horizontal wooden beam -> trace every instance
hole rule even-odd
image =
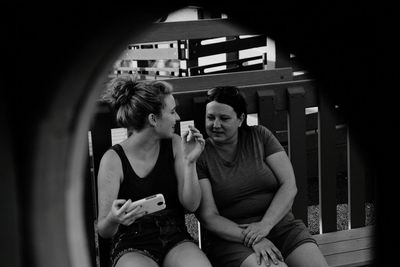
[[[131,41],[133,43],[143,43],[178,40],[201,39],[215,38],[225,36],[251,35],[260,34],[252,30],[239,26],[227,19],[203,19],[205,20],[189,21],[173,22],[155,23],[148,28],[143,34],[134,37]]]
[[[313,235],[319,245],[329,243],[337,242],[343,240],[347,240],[360,238],[365,237],[371,237],[374,235],[375,227],[373,226],[366,226],[364,227],[356,228],[349,230],[344,230],[340,231],[321,234],[315,235]]]
[[[124,50],[124,51],[121,56],[122,61],[123,60],[160,60],[175,59],[179,59],[179,55],[178,48],[174,47],[176,48],[160,48],[138,49],[130,49]]]
[[[116,68],[116,71],[120,71],[124,72],[131,71],[151,71],[155,72],[159,71],[172,72],[179,72],[179,68],[173,67],[159,67],[161,68],[153,67],[120,67]]]
[[[371,248],[373,247],[373,241],[371,237],[362,237],[364,238],[360,238],[348,240],[340,240],[334,243],[324,244],[320,244],[319,247],[321,251],[325,256],[330,255],[338,254],[339,253],[343,253]]]
[[[253,37],[240,39],[236,39],[215,43],[202,45],[198,45],[189,47],[189,58],[195,58],[207,56],[224,53],[235,52],[241,50],[249,49],[253,48],[262,47],[267,45],[267,40],[266,36],[255,36]]]
[[[330,267],[347,267],[366,266],[370,266],[374,259],[374,251],[371,247],[367,249],[353,251],[331,255],[328,255],[325,257],[327,262]]]
[[[248,85],[250,81],[252,85],[283,82],[293,80],[292,69],[290,68],[280,68],[282,69],[264,70],[259,70],[247,71],[235,73],[213,74],[201,76],[186,77],[172,78],[167,81],[172,84],[174,88],[175,93],[181,92],[185,92],[183,93],[194,91],[198,92],[203,90],[207,90],[217,86],[231,85],[234,86],[243,86]]]
[[[195,72],[193,73],[203,74],[207,72],[207,68],[209,70],[213,68],[224,66],[226,65],[228,72],[230,68],[234,68],[231,66],[235,66],[235,68],[242,68],[251,67],[255,65],[257,65],[257,69],[255,70],[259,70],[263,69],[263,63],[262,65],[263,56],[261,55],[262,56],[257,56],[246,58],[234,60],[230,60],[206,65],[191,67],[190,69],[191,73]],[[247,61],[248,62],[254,61],[257,60],[262,63],[260,64],[248,65],[246,66]]]

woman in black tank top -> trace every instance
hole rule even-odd
[[[182,138],[175,134],[175,124],[179,117],[175,109],[175,101],[172,95],[172,85],[162,81],[137,81],[134,76],[119,76],[113,80],[102,98],[111,104],[116,113],[116,120],[121,127],[127,128],[130,133],[129,137],[119,144],[115,145],[104,154],[100,164],[98,176],[98,186],[99,216],[97,226],[100,235],[105,238],[112,238],[111,266],[172,266],[211,266],[207,258],[195,243],[185,227],[184,210],[193,212],[198,208],[201,196],[196,170],[196,161],[204,148],[204,139],[200,132],[192,126]],[[165,196],[166,209],[148,215],[139,205],[134,207],[131,202],[159,193]]]

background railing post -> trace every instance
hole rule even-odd
[[[308,185],[307,176],[306,151],[305,121],[305,90],[301,87],[293,87],[287,89],[288,99],[288,126],[289,156],[292,163],[296,179],[296,183],[298,191],[296,197],[296,199],[293,205],[293,211],[297,218],[302,219],[305,224],[308,225],[308,202],[307,189]]]
[[[347,147],[348,171],[348,215],[349,229],[354,228],[365,226],[366,212],[365,213],[366,193],[365,168],[366,167],[363,163],[363,159],[355,142],[354,138],[354,134],[352,132],[352,128],[349,124],[348,129],[348,143]]]
[[[275,92],[272,90],[259,90],[257,91],[258,113],[258,124],[267,127],[274,135],[275,133],[275,126],[274,122],[275,112],[275,103],[274,105]]]
[[[194,123],[195,127],[202,133],[204,138],[208,138],[205,129],[205,117],[206,99],[208,99],[204,96],[200,96],[202,97],[194,97],[193,100],[193,105]]]
[[[319,92],[318,97],[319,102],[318,109],[319,116],[318,117],[318,148],[319,182],[319,194],[320,216],[320,229],[321,233],[332,232],[337,230],[336,222],[337,214],[336,207],[337,203],[336,198],[336,150],[336,123],[334,115],[334,106],[324,98],[321,92]]]

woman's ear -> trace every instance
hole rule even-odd
[[[156,114],[150,113],[148,116],[148,121],[150,126],[156,127],[157,125],[157,119],[155,115]]]
[[[243,112],[239,118],[239,128],[241,126],[245,119],[245,116]]]

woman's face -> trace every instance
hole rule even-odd
[[[239,127],[243,121],[243,116],[238,117],[235,111],[231,106],[214,101],[207,103],[206,110],[206,131],[208,135],[214,142],[223,144],[224,143],[236,143],[237,140],[238,130]]]
[[[161,137],[168,138],[172,138],[173,134],[174,134],[175,130],[176,121],[181,119],[176,111],[176,104],[174,98],[171,94],[165,96],[164,101],[164,105],[165,105],[161,111],[161,115],[157,118],[157,123],[156,130]]]

